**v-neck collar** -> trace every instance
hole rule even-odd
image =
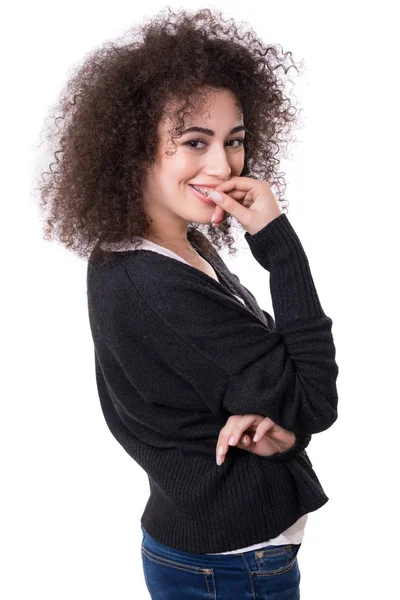
[[[216,273],[218,278],[218,281],[203,272],[203,274],[209,277],[214,281],[223,287],[229,292],[239,299],[242,304],[247,307],[245,300],[235,287],[231,285],[225,273],[219,264],[217,265],[215,260],[206,254],[195,244],[191,242],[199,254],[205,261],[209,263]],[[143,240],[147,243],[150,243],[157,252],[160,247],[163,251],[162,254],[166,251],[168,255],[184,263],[193,268],[196,268],[176,253],[150,240]]]
[[[252,313],[257,315],[264,323],[265,319],[259,314],[261,309],[259,309],[255,313],[254,301],[247,296],[242,290],[239,290],[224,262],[217,254],[211,256],[198,247],[196,243],[192,241],[192,244],[201,257],[209,263],[214,269],[218,277],[218,281],[209,275],[199,270],[203,275],[222,287],[227,292],[235,298],[241,305]],[[131,252],[137,250],[155,252],[181,262],[192,268],[195,268],[178,254],[152,241],[139,236],[143,243],[136,248],[131,242],[122,242],[111,244],[106,243],[100,247],[105,251],[118,252]],[[149,247],[143,247],[149,244]]]

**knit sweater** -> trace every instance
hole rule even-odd
[[[145,471],[149,479],[150,495],[141,518],[142,525],[150,535],[164,544],[183,551],[198,553],[217,553],[244,547],[276,537],[302,516],[323,506],[328,500],[305,450],[313,434],[326,430],[337,420],[337,367],[332,332],[332,321],[322,310],[304,249],[286,214],[281,214],[254,235],[244,234],[252,255],[269,274],[269,283],[275,319],[260,307],[252,294],[228,268],[216,251],[201,255],[212,264],[219,278],[219,282],[192,266],[152,251],[110,251],[111,263],[107,265],[89,261],[87,275],[88,311],[93,340],[96,380],[103,414],[112,433],[125,450]],[[296,434],[296,445],[289,450],[265,458],[235,447],[230,447],[223,464],[219,467],[215,461],[215,447],[219,432],[231,414],[261,413]],[[245,300],[245,306],[238,300],[236,294]]]
[[[291,526],[277,536],[268,540],[264,540],[256,544],[252,544],[243,548],[239,548],[225,552],[219,553],[208,553],[216,555],[238,554],[262,548],[273,545],[278,545],[299,544],[303,541],[308,515],[306,514],[301,517]],[[134,241],[141,240],[140,246],[136,246],[133,242],[120,243],[107,245],[107,249],[117,251],[134,250],[139,252],[143,250],[149,250],[154,252],[158,252],[164,255],[169,256],[187,264],[190,264],[178,254],[169,249],[141,236],[135,236]],[[242,304],[246,305],[242,297],[236,293],[235,296]]]

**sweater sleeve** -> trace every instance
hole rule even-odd
[[[301,435],[297,434],[296,437],[295,442],[292,447],[287,450],[270,455],[268,460],[275,461],[287,461],[298,454],[302,452],[309,446],[312,436],[310,435]],[[275,329],[275,322],[273,318],[269,313],[262,309],[261,310],[264,315],[268,327],[271,331]],[[257,299],[248,288],[244,286],[237,274],[231,272],[231,274],[239,286],[245,289],[247,293],[251,296],[258,305]]]
[[[211,281],[209,286],[204,286],[204,278],[211,279],[201,272],[198,278],[176,277],[166,279],[159,292],[163,299],[161,315],[169,327],[185,340],[191,349],[206,358],[226,374],[229,379],[219,406],[213,409],[223,408],[232,414],[258,413],[269,417],[277,424],[292,431],[298,436],[306,436],[326,430],[336,421],[338,399],[336,385],[338,370],[332,333],[332,319],[326,316],[321,306],[304,249],[286,214],[282,213],[254,235],[244,234],[255,260],[270,273],[269,283],[274,311],[276,328],[272,331],[245,307],[241,308],[220,293],[219,283]]]

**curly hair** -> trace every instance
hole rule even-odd
[[[224,20],[220,12],[201,9],[194,12],[182,10],[176,13],[167,7],[154,17],[130,28],[124,37],[131,35],[131,40],[105,42],[86,56],[82,66],[77,67],[61,92],[56,105],[53,123],[45,134],[53,160],[39,180],[39,209],[44,215],[44,239],[51,241],[55,237],[80,257],[95,260],[102,252],[100,244],[148,236],[151,227],[143,208],[141,189],[147,167],[154,162],[158,145],[157,127],[161,119],[169,112],[170,101],[179,100],[177,107],[173,102],[173,123],[178,122],[177,136],[181,135],[185,115],[194,110],[189,98],[196,98],[196,106],[204,88],[227,89],[236,95],[244,115],[246,129],[244,165],[241,175],[267,180],[278,188],[277,202],[284,202],[283,195],[286,185],[281,172],[277,172],[279,161],[278,155],[287,142],[298,111],[285,94],[283,77],[279,75],[279,70],[286,75],[291,67],[300,71],[292,59],[288,69],[285,64],[288,52],[280,56],[277,46],[263,44],[251,29],[243,33],[232,19]],[[228,246],[230,255],[235,254],[234,239],[231,234],[232,218],[229,214],[218,229],[209,224],[189,223],[187,232],[188,240],[193,241],[206,253]]]

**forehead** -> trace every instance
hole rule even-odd
[[[169,102],[159,125],[159,130],[164,132],[169,129],[176,127],[179,122],[177,115],[182,115],[181,111],[185,109],[184,120],[184,127],[198,124],[202,121],[206,122],[215,115],[219,120],[223,116],[232,117],[238,121],[237,124],[243,124],[243,111],[240,102],[233,92],[225,89],[221,90],[216,89],[200,88],[197,93],[189,98],[193,108],[185,107],[185,101],[176,99]]]

